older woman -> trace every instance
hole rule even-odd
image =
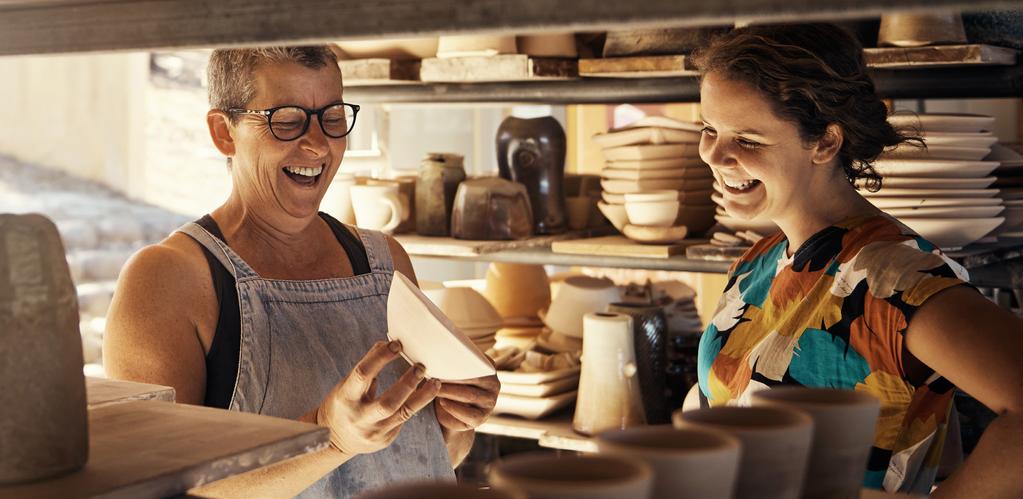
[[[929,492],[944,442],[954,389],[963,389],[1000,414],[965,464],[938,488],[935,497],[1023,497],[1023,481],[1000,470],[1023,459],[1023,336],[1019,319],[993,304],[968,285],[966,272],[933,245],[859,196],[854,183],[876,189],[881,181],[870,166],[883,150],[914,139],[886,123],[887,111],[866,72],[859,44],[839,28],[826,25],[752,27],[735,31],[714,43],[702,55],[701,108],[705,125],[699,151],[722,188],[725,210],[739,218],[767,217],[782,230],[760,241],[732,266],[724,295],[701,341],[699,356],[699,389],[710,405],[748,405],[751,393],[783,384],[865,391],[879,398],[882,406],[864,485],[894,491]]]
[[[227,201],[210,214],[136,254],[122,271],[110,312],[104,345],[106,369],[112,377],[174,386],[178,401],[314,422],[330,428],[330,449],[216,484],[213,492],[244,496],[290,496],[349,497],[367,488],[405,480],[448,479],[471,445],[474,431],[494,406],[499,385],[496,376],[457,384],[424,379],[422,366],[401,369],[400,344],[386,341],[386,297],[394,269],[415,278],[409,257],[393,239],[380,233],[347,227],[317,209],[340,164],[359,107],[343,101],[341,77],[334,55],[325,47],[214,50],[209,63],[210,110],[206,120],[215,146],[227,157],[233,188]]]

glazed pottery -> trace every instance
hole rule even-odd
[[[634,351],[636,356],[637,373],[647,424],[661,424],[670,423],[671,416],[665,394],[665,374],[667,366],[667,344],[668,326],[662,306],[653,304],[619,302],[608,305],[607,312],[631,316],[633,320]]]
[[[556,234],[564,232],[567,228],[563,184],[566,149],[566,137],[563,129],[556,119],[550,116],[530,119],[523,119],[512,116],[505,119],[499,126],[496,139],[498,166],[501,177],[524,185],[528,191],[534,222],[534,233],[539,234]]]
[[[542,265],[538,265],[492,262],[488,268],[486,275],[486,285],[484,294],[506,322],[530,318],[536,322],[537,311],[548,307],[551,303],[550,284],[549,279]]]
[[[816,389],[800,387],[780,387],[753,393],[752,402],[754,406],[797,408],[810,415],[814,422],[813,439],[804,487],[803,497],[808,499],[829,498],[855,499],[861,489],[881,404],[877,398],[865,392],[834,389]]]
[[[42,215],[6,215],[0,215],[0,360],[0,379],[5,384],[0,396],[0,485],[46,479],[73,472],[86,464],[89,451],[82,341],[79,331],[79,316],[75,286],[72,282],[60,236],[54,224]]]
[[[352,225],[356,224],[351,198],[350,188],[356,184],[355,176],[347,173],[337,173],[334,178],[324,196],[320,204],[321,209],[345,224]]]
[[[375,178],[367,179],[366,185],[394,185],[398,187],[399,198],[402,205],[403,213],[402,222],[394,229],[393,233],[398,234],[414,232],[416,223],[415,200],[415,188],[417,181],[417,177],[407,176],[389,179],[379,179]]]
[[[429,153],[421,163],[415,189],[416,231],[419,235],[432,236],[445,236],[449,235],[452,209],[459,184],[466,178],[462,155],[447,153]]]
[[[350,188],[351,196],[357,225],[362,228],[387,232],[393,232],[401,223],[407,212],[401,200],[398,185],[355,185]]]
[[[633,318],[627,315],[598,312],[587,314],[584,319],[583,357],[578,399],[573,420],[573,429],[581,434],[592,435],[608,430],[625,428],[646,424],[639,383],[634,344]]]
[[[622,297],[619,288],[608,278],[596,278],[583,275],[574,275],[564,279],[549,308],[540,315],[544,323],[553,331],[572,337],[583,338],[583,318],[586,314],[605,310],[608,304],[619,301]]]
[[[650,466],[641,461],[617,456],[591,455],[565,455],[559,456],[549,453],[525,453],[510,456],[497,462],[490,472],[490,482],[499,490],[511,490],[523,493],[532,499],[646,499],[650,497],[653,481],[653,474]]]
[[[742,450],[735,498],[785,499],[800,499],[813,435],[813,420],[804,412],[789,408],[773,407],[714,407],[687,411],[678,410],[672,415],[675,428],[708,428],[727,432],[738,439],[742,446]]]
[[[476,240],[507,240],[522,239],[532,235],[533,221],[529,198],[524,185],[496,177],[488,177],[463,181],[458,188],[452,212],[451,223],[451,234],[453,238]]]
[[[653,190],[636,193],[624,194],[624,200],[627,204],[629,202],[638,203],[669,201],[678,201],[679,197],[679,192],[676,190]]]
[[[614,227],[621,232],[628,223],[628,217],[624,205],[620,204],[609,204],[601,201],[597,203],[597,207],[604,216]]]
[[[661,227],[668,227],[672,226],[677,217],[679,209],[681,203],[676,200],[668,201],[634,202],[629,201],[627,193],[625,207],[630,224],[637,225]]]
[[[651,499],[731,499],[735,488],[741,451],[739,440],[724,432],[703,428],[676,429],[669,424],[609,431],[597,435],[596,442],[600,455],[617,455],[641,460],[652,467],[654,475],[654,486]]]
[[[460,485],[452,483],[432,482],[423,482],[419,483],[406,483],[388,486],[384,488],[356,495],[356,499],[525,499],[524,495],[509,490],[484,489],[471,485]]]

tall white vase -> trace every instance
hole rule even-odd
[[[579,433],[591,435],[607,430],[620,429],[645,424],[645,417],[638,378],[634,345],[633,318],[627,315],[597,312],[584,315],[584,326],[582,367],[573,427]]]

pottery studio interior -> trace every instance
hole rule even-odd
[[[1023,0],[780,0],[599,2],[595,0],[0,0],[0,479],[0,498],[209,498],[774,499],[1023,498],[1023,216]]]

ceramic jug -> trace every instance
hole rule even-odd
[[[0,378],[5,386],[0,391],[0,475],[0,485],[45,479],[72,472],[85,465],[88,455],[88,439],[85,383],[82,370],[83,358],[76,290],[71,278],[60,236],[51,220],[39,215],[0,215],[0,360]]]
[[[584,331],[582,365],[573,426],[574,430],[582,434],[593,435],[608,430],[625,428],[645,424],[645,418],[637,372],[634,344],[634,329],[632,317],[628,315],[597,312],[584,315]]]
[[[533,213],[535,234],[555,234],[564,232],[567,227],[564,191],[563,187],[566,150],[566,136],[560,124],[552,116],[531,119],[523,119],[515,117],[507,117],[499,127],[496,138],[499,173],[501,177],[524,184],[528,192]]]
[[[430,153],[421,163],[415,187],[415,194],[416,233],[426,236],[448,236],[449,232],[453,205],[459,184],[466,178],[462,155],[447,153]]]
[[[634,330],[634,349],[636,356],[637,373],[647,422],[651,424],[665,424],[672,421],[666,392],[667,358],[667,347],[666,342],[668,329],[663,307],[655,304],[629,303],[611,303],[607,308],[608,312],[628,315],[632,317]]]

